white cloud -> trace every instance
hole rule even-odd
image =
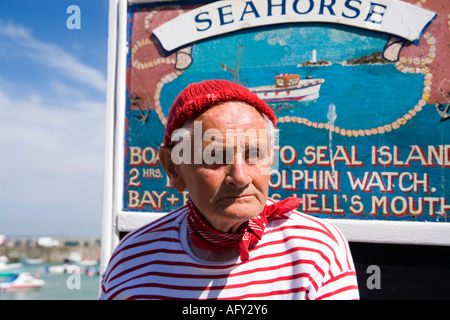
[[[49,44],[36,40],[28,29],[10,22],[6,23],[0,19],[0,36],[4,36],[10,39],[14,43],[22,48],[27,56],[41,63],[53,68],[65,76],[88,85],[99,90],[104,91],[106,87],[106,79],[102,73],[78,60],[76,57],[54,44]]]
[[[46,67],[59,76],[54,77],[42,86],[27,82],[27,88],[33,90],[23,90],[23,81],[28,74],[16,75],[13,80],[0,71],[0,225],[0,233],[67,234],[71,235],[84,234],[89,230],[100,233],[102,199],[104,147],[105,101],[98,98],[98,93],[105,92],[106,83],[102,72],[85,64],[75,56],[56,45],[44,43],[33,38],[28,29],[10,23],[6,25],[0,21],[0,37],[8,38],[12,48],[20,49],[21,57],[32,61],[36,67]],[[96,90],[83,90],[85,84]]]
[[[86,100],[74,102],[60,101],[66,106],[50,105],[43,103],[43,99],[38,96],[33,96],[13,99],[0,90],[0,149],[2,153],[0,160],[1,183],[0,198],[11,199],[14,195],[21,194],[28,188],[34,188],[33,192],[22,200],[38,201],[76,205],[75,199],[77,194],[83,194],[93,186],[93,181],[102,181],[104,122],[105,106],[103,102],[99,102]]]
[[[98,231],[101,218],[104,147],[104,139],[105,103],[96,101],[82,100],[74,102],[60,101],[64,106],[46,104],[40,96],[13,98],[0,90],[0,150],[2,150],[0,160],[0,202],[3,206],[0,210],[0,222],[4,215],[16,215],[15,225],[2,225],[10,231],[19,228],[20,221],[27,221],[30,226],[40,226],[48,233],[56,227],[51,225],[51,221],[71,219],[77,222],[66,226],[66,231],[59,226],[55,232],[74,234],[80,233],[86,224],[86,220],[91,221],[93,216],[97,217]],[[47,215],[49,222],[42,226],[42,217]]]

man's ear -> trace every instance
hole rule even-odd
[[[172,185],[177,191],[182,192],[186,189],[186,185],[183,178],[179,173],[180,169],[180,165],[175,164],[172,160],[171,154],[172,152],[172,148],[164,146],[159,148],[159,158],[162,165],[165,171],[171,180]]]

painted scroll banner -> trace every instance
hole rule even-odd
[[[419,41],[428,24],[436,17],[435,13],[401,1],[395,0],[361,1],[357,0],[335,1],[328,2],[316,0],[302,1],[298,0],[266,1],[237,1],[221,1],[215,2],[184,14],[156,28],[154,33],[165,50],[170,51],[193,42],[222,34],[244,29],[267,25],[271,25],[283,23],[306,22],[321,22],[341,24],[388,33],[413,42]]]

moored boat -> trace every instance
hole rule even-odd
[[[18,269],[22,268],[22,264],[20,263],[8,263],[7,257],[6,259],[2,259],[0,262],[0,272],[7,271],[15,270]]]
[[[0,289],[4,291],[8,290],[19,289],[24,289],[39,288],[45,285],[45,281],[41,279],[38,279],[34,277],[28,272],[22,272],[10,278],[5,281],[0,283]]]

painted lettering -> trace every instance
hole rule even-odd
[[[414,42],[420,39],[424,29],[435,17],[435,13],[424,9],[411,9],[409,4],[404,4],[400,1],[396,1],[396,8],[403,8],[398,10],[398,15],[385,15],[391,2],[379,1],[345,0],[252,0],[230,2],[218,1],[193,10],[156,28],[153,33],[157,36],[164,49],[170,51],[183,45],[189,43],[216,35],[232,32],[237,30],[288,22],[332,22],[389,33]],[[398,28],[398,24],[405,24],[406,22],[417,24],[423,28],[415,26],[412,33],[409,28]],[[181,34],[176,32],[184,25],[195,32]],[[388,23],[383,23],[385,19],[389,19]]]
[[[414,173],[404,172],[400,173],[396,172],[365,172],[363,178],[355,178],[351,172],[347,172],[350,184],[353,191],[373,192],[373,188],[379,189],[380,192],[387,193],[394,193],[394,186],[397,186],[401,192],[408,193],[412,191],[418,194],[420,190],[425,193],[430,193],[430,187],[429,176],[426,172],[420,177],[418,173]]]
[[[387,6],[384,5],[371,2],[367,17],[366,17],[365,21],[370,22],[377,24],[381,24],[382,22],[383,17],[386,10]]]
[[[326,3],[325,4],[326,0],[322,0],[320,4],[319,15],[323,15],[324,13],[324,9],[327,8],[327,11],[328,9],[330,15],[337,15],[334,12],[333,8],[332,8],[336,1],[337,0],[330,0],[331,2],[327,4]]]
[[[241,15],[240,21],[244,20],[244,16],[247,14],[251,13],[253,14],[255,18],[259,18],[260,16],[255,6],[252,1],[247,1],[243,11],[242,16]],[[250,8],[250,10],[248,12],[247,9],[249,6]]]
[[[300,14],[306,14],[310,13],[313,9],[314,8],[314,4],[313,0],[309,0],[309,6],[307,10],[302,12],[300,11],[299,10],[298,5],[300,2],[300,0],[295,0],[293,4],[293,9],[295,13]]]
[[[281,0],[281,3],[277,4],[273,4],[272,1],[273,0],[268,0],[268,11],[267,16],[272,16],[272,8],[275,7],[281,7],[281,15],[285,15],[286,13],[286,0]]]
[[[201,12],[195,16],[195,22],[198,24],[207,23],[207,26],[202,28],[201,28],[197,26],[196,29],[200,32],[208,30],[212,25],[212,23],[211,19],[207,18],[205,18],[201,19],[200,16],[205,15],[208,17],[209,17],[209,12]]]
[[[134,209],[141,209],[145,206],[150,206],[156,210],[162,210],[162,202],[163,198],[167,196],[168,192],[164,191],[160,193],[157,191],[152,191],[144,190],[142,196],[141,193],[135,190],[128,190],[128,207]]]
[[[159,159],[158,153],[155,149],[151,147],[147,147],[143,149],[139,147],[129,147],[129,164],[132,166],[140,166],[144,164],[148,166],[156,166]]]
[[[447,211],[450,211],[450,205],[448,205],[446,199],[442,197],[420,197],[416,199],[412,197],[395,196],[394,198],[390,199],[386,196],[379,197],[377,196],[372,196],[372,209],[369,214],[372,216],[378,216],[378,210],[381,209],[381,214],[384,216],[390,216],[403,217],[409,214],[416,217],[422,216],[425,213],[432,218],[436,217],[436,215],[447,216]]]
[[[364,207],[360,196],[356,195],[354,196],[352,196],[351,201],[352,206],[350,206],[349,211],[354,215],[361,215],[364,211]]]
[[[345,5],[345,7],[349,9],[354,12],[354,16],[348,15],[344,12],[343,11],[342,16],[349,19],[353,19],[357,18],[360,14],[360,9],[351,5],[351,2],[355,1],[361,5],[361,1],[359,0],[346,0]]]
[[[345,215],[344,210],[340,206],[340,199],[339,195],[335,194],[331,197],[332,202],[331,204],[328,196],[323,194],[322,195],[314,194],[303,194],[302,199],[303,197],[303,211],[306,213],[315,213]]]
[[[297,154],[295,149],[291,146],[285,146],[280,149],[280,159],[283,164],[287,165],[291,165],[295,163],[297,158]],[[291,154],[290,155],[290,156],[287,155]]]
[[[297,190],[330,191],[334,191],[341,192],[340,181],[340,176],[339,172],[326,171],[292,170],[281,170],[281,172],[275,170],[271,172],[269,183],[270,188],[275,189],[283,188],[284,190],[299,191]]]
[[[345,146],[336,146],[335,152],[326,146],[320,146],[316,147],[312,146],[305,147],[303,162],[309,166],[315,165],[324,166],[333,166],[340,161],[345,162],[346,167],[360,167],[364,165],[364,163],[357,159],[357,150],[356,146],[350,146],[350,154]]]
[[[398,146],[389,147],[385,146],[378,147],[372,146],[372,165],[376,166],[380,165],[384,167],[390,166],[392,165],[396,167],[410,167],[415,163],[419,164],[423,167],[433,167],[437,166],[442,167],[450,167],[450,145],[428,146],[426,150],[417,145],[410,145],[408,156],[402,159],[400,149]]]
[[[220,25],[224,25],[229,24],[234,22],[232,10],[232,6],[231,5],[227,5],[222,7],[217,8],[219,14],[220,24]],[[224,12],[224,9],[231,9],[228,11]],[[228,20],[225,20],[226,19]]]

